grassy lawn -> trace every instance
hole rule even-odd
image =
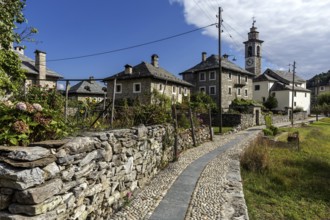
[[[252,172],[242,168],[242,175],[245,198],[246,198],[250,219],[330,219],[330,119],[326,118],[305,127],[299,128],[286,128],[280,130],[293,131],[299,130],[301,145],[301,151],[285,148],[281,148],[267,147],[267,154],[268,168],[261,172]],[[284,135],[278,139],[285,140],[287,136]]]

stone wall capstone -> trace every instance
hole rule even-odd
[[[0,146],[0,219],[8,220],[53,219],[106,219],[123,206],[130,196],[146,185],[167,163],[173,159],[174,128],[170,125],[158,125],[146,127],[142,125],[131,129],[114,130],[96,133],[85,133],[81,136],[55,141],[46,141],[32,144],[28,147],[12,147]],[[178,135],[179,152],[192,146],[191,132],[187,130]],[[208,127],[196,129],[197,141],[201,143],[209,140]]]

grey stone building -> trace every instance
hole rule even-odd
[[[317,104],[317,96],[323,93],[330,93],[330,70],[327,72],[321,73],[316,75],[307,81],[307,89],[311,90],[311,105],[314,106]]]
[[[35,51],[35,60],[32,59],[24,55],[24,48],[20,46],[15,46],[14,50],[18,56],[22,63],[21,64],[22,68],[26,71],[26,77],[27,77],[26,81],[25,86],[28,87],[32,85],[48,86],[48,87],[52,88],[56,87],[57,81],[63,77],[62,75],[48,68],[47,67],[46,56],[46,52],[45,52],[38,50]]]
[[[231,103],[235,98],[252,99],[252,82],[254,74],[242,68],[228,60],[228,55],[224,55],[221,60],[222,68],[222,82],[221,86],[222,98],[222,108],[226,111]],[[192,93],[204,92],[212,97],[219,108],[219,83],[220,85],[219,76],[219,55],[212,55],[208,57],[204,51],[202,54],[202,59],[200,63],[179,74],[183,76],[183,80],[184,80],[194,85]]]
[[[94,80],[94,77],[90,77],[89,80],[83,81],[80,82],[70,88],[68,92],[68,95],[70,99],[74,99],[79,101],[83,101],[87,99],[88,98],[98,101],[102,101],[106,96],[106,87],[102,87],[99,83]]]
[[[190,89],[192,86],[190,83],[180,79],[164,69],[159,66],[159,56],[155,54],[151,56],[151,63],[143,62],[135,66],[126,65],[124,70],[110,77],[105,78],[104,81],[107,82],[108,97],[111,98],[115,90],[115,99],[127,99],[134,100],[138,99],[142,103],[152,103],[152,92],[156,91],[167,96],[171,99],[173,103],[177,102],[181,103],[184,97],[190,95]],[[116,79],[116,83],[114,84],[115,79]]]

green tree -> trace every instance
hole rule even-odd
[[[212,110],[216,110],[216,105],[212,98],[208,95],[207,94],[202,92],[203,93],[197,93],[192,95],[190,100],[190,104],[193,109],[198,111],[199,112],[207,112],[209,108],[209,106]]]
[[[26,20],[22,11],[24,10],[26,0],[1,0],[0,3],[0,70],[0,97],[10,93],[17,93],[23,82],[25,78],[24,72],[20,67],[20,61],[18,57],[11,49],[11,43],[19,43],[23,40],[31,40],[32,35],[38,31],[34,28],[30,27],[26,27],[18,34],[18,26],[26,22]]]
[[[275,96],[269,96],[265,102],[264,101],[264,106],[270,110],[271,110],[277,107],[278,105],[278,101]]]
[[[317,99],[318,105],[322,105],[325,104],[329,105],[330,103],[330,93],[328,92],[329,93],[325,93],[318,95]]]

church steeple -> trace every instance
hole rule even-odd
[[[262,59],[261,52],[261,48],[263,41],[259,39],[259,32],[257,31],[257,27],[255,27],[256,20],[253,18],[252,28],[251,26],[250,31],[248,34],[248,41],[244,41],[245,47],[245,69],[253,73],[257,76],[261,74],[261,57]]]

